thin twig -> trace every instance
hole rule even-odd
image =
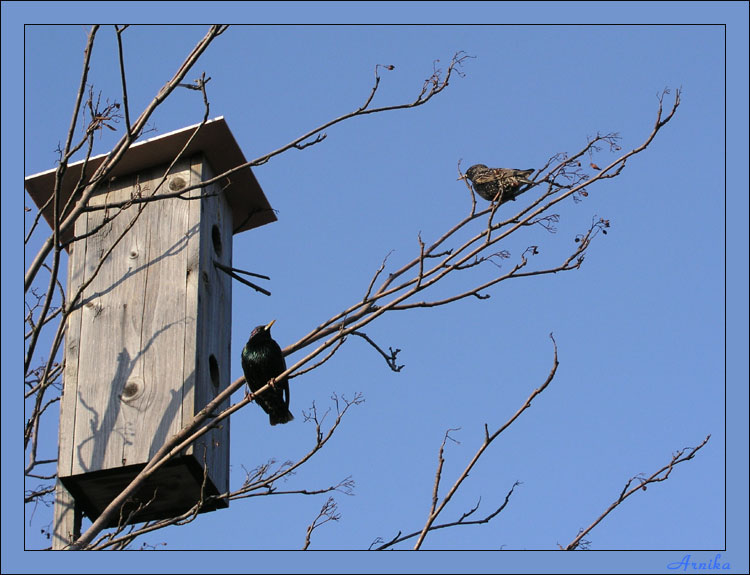
[[[391,370],[399,373],[405,365],[397,365],[396,360],[397,356],[401,349],[392,350],[394,349],[389,347],[390,354],[387,354],[368,336],[362,332],[354,331],[350,335],[355,335],[360,337],[365,340],[382,355]]]
[[[131,133],[131,125],[129,111],[126,77],[124,61],[124,54],[122,42],[122,33],[127,29],[129,25],[119,26],[115,25],[118,47],[118,52],[122,90],[123,108],[127,133]]]
[[[533,399],[544,391],[555,376],[559,364],[558,359],[557,345],[552,334],[550,334],[554,349],[553,365],[547,378],[543,384],[532,393],[526,401],[510,419],[503,425],[490,435],[485,425],[485,440],[469,463],[445,496],[437,508],[433,507],[414,547],[415,550],[420,549],[426,536],[434,522],[454,495],[463,482],[468,476],[471,470],[491,443],[521,415],[525,410],[529,408]]]
[[[181,525],[193,520],[198,512],[204,505],[217,499],[236,500],[269,495],[289,495],[293,494],[314,495],[335,491],[348,495],[352,495],[354,484],[352,478],[348,477],[334,485],[318,490],[276,490],[274,483],[293,475],[295,471],[322,449],[332,437],[348,410],[364,401],[361,394],[356,394],[352,401],[342,397],[345,406],[339,410],[339,398],[334,393],[333,398],[337,408],[337,417],[325,434],[322,430],[322,419],[318,418],[314,403],[310,414],[305,420],[315,423],[315,445],[295,463],[287,462],[266,477],[265,472],[271,464],[261,466],[252,479],[248,478],[243,486],[235,491],[203,498],[182,515],[147,524],[132,532],[125,538],[117,538],[93,545],[88,548],[101,549],[129,542],[141,535],[175,524]]]
[[[154,112],[177,86],[200,56],[208,47],[214,39],[226,30],[226,26],[212,26],[201,41],[195,47],[172,77],[147,106],[132,126],[130,131],[121,138],[107,157],[97,169],[84,189],[76,205],[60,224],[59,234],[64,235],[73,225],[95,191],[97,183],[107,178],[139,135]],[[46,240],[27,270],[24,280],[24,291],[28,290],[43,262],[53,247],[53,237]],[[93,37],[94,29],[90,35],[89,45],[93,44]],[[85,76],[79,94],[79,98],[85,84]],[[88,68],[88,54],[85,65],[86,72]]]
[[[515,488],[522,484],[517,480],[506,495],[502,504],[490,514],[481,519],[466,521],[465,519],[475,513],[479,509],[479,501],[476,506],[463,514],[458,520],[453,522],[430,526],[429,530],[430,532],[445,528],[460,526],[476,525],[488,523],[505,509]],[[375,544],[382,544],[374,549],[377,550],[384,550],[399,543],[420,535],[422,531],[421,530],[402,536],[400,530],[395,537],[386,543],[380,538],[376,539],[370,547],[371,550]]]
[[[308,526],[304,544],[301,550],[307,550],[310,544],[312,532],[317,528],[330,521],[338,521],[341,516],[338,510],[337,504],[333,498],[334,497],[329,497],[312,523]]]
[[[240,273],[269,280],[271,279],[267,276],[227,266],[214,259],[214,266],[238,281],[252,288],[257,291],[269,296],[271,295],[271,292],[239,276],[238,273]]]
[[[675,465],[692,459],[700,449],[704,447],[711,437],[710,434],[697,446],[692,448],[684,448],[673,454],[671,461],[647,478],[641,476],[637,476],[630,478],[616,500],[590,525],[581,531],[573,541],[564,548],[566,550],[576,550],[584,537],[610,513],[626,499],[635,493],[641,490],[646,491],[649,484],[664,481],[668,479]],[[638,484],[631,488],[630,486],[634,480],[638,480]],[[685,455],[686,450],[690,452]]]

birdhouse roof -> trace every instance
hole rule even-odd
[[[233,213],[234,234],[276,221],[276,217],[264,193],[250,168],[246,167],[228,176],[228,185],[224,188],[225,182],[220,182]],[[189,140],[198,124],[140,142],[132,145],[112,171],[109,177],[116,177],[140,172],[146,169],[171,163]],[[201,152],[205,157],[216,175],[246,163],[246,159],[223,117],[218,117],[205,123],[182,155],[186,158]],[[56,168],[25,178],[25,188],[40,209],[51,197],[54,186]],[[67,202],[80,177],[84,161],[69,164],[63,178],[62,187],[61,206]],[[109,154],[103,154],[88,159],[87,172],[92,175]],[[42,212],[49,225],[53,226],[53,207],[51,202]]]

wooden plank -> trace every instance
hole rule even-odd
[[[74,443],[76,447],[72,467],[73,474],[121,466],[123,445],[131,440],[136,430],[131,427],[117,425],[122,403],[119,398],[127,381],[143,378],[136,360],[140,346],[142,307],[137,300],[145,277],[137,272],[145,266],[144,239],[136,224],[127,234],[106,259],[85,291],[83,299],[79,360],[79,379]],[[88,230],[99,229],[94,235],[88,237],[84,280],[88,281],[95,272],[100,260],[133,219],[139,209],[131,207],[109,223],[103,224],[108,209],[88,213]],[[133,177],[119,181],[106,192],[92,198],[92,206],[129,199],[135,182]]]
[[[221,368],[221,378],[218,392],[226,389],[231,382],[230,372],[232,348],[231,344],[232,326],[232,278],[215,267],[216,280],[220,288],[221,311],[220,315],[223,332],[216,335],[219,339],[217,350],[218,361]],[[214,482],[220,493],[229,491],[230,443],[230,422],[227,418],[225,425],[220,429],[215,431],[213,440],[215,448],[212,458]],[[220,197],[222,219],[219,225],[221,232],[223,248],[223,253],[219,259],[225,266],[232,266],[233,234],[233,211],[223,193]],[[231,402],[227,401],[222,405],[227,408]]]
[[[181,428],[182,348],[184,344],[185,320],[184,316],[185,226],[189,203],[175,198],[146,204],[132,228],[116,246],[87,291],[81,342],[81,349],[87,350],[85,368],[89,379],[79,400],[90,416],[76,423],[80,464],[75,473],[146,462],[166,439]],[[123,187],[97,197],[94,202],[121,201],[136,193],[151,194],[162,177],[164,168],[158,168],[144,173]],[[88,241],[94,254],[107,250],[138,213],[132,206]],[[186,161],[178,170],[186,178],[188,165]],[[92,212],[93,217],[103,217],[105,211]],[[167,192],[170,179],[159,193]],[[97,263],[89,258],[89,268]]]
[[[116,474],[98,475],[111,487],[120,467],[145,463],[169,437],[180,430],[206,403],[229,384],[231,357],[231,279],[213,265],[214,259],[231,266],[232,212],[218,186],[211,187],[217,196],[189,201],[175,198],[144,204],[139,217],[132,223],[141,208],[135,204],[104,225],[108,210],[91,211],[84,219],[87,231],[98,230],[81,243],[85,250],[74,249],[70,266],[79,265],[81,269],[69,274],[78,284],[93,277],[100,258],[129,226],[129,231],[117,244],[83,294],[75,325],[69,333],[72,352],[77,351],[77,360],[66,367],[67,398],[63,405],[73,411],[61,421],[61,444],[62,478],[106,469]],[[211,480],[220,492],[228,491],[229,425],[225,421],[221,428],[208,433],[196,448],[187,449],[201,466],[206,459]],[[100,206],[151,193],[164,172],[162,167],[113,182],[109,190],[92,198],[92,204]],[[201,155],[177,164],[162,191],[177,191],[180,177],[189,185],[211,175]],[[107,497],[95,481],[71,478],[70,489],[91,501]],[[158,501],[151,510],[155,513],[170,513],[158,510]],[[60,519],[68,523],[61,504]],[[214,235],[222,248],[217,252]],[[198,197],[200,189],[189,192]],[[210,365],[214,368],[214,386]]]
[[[71,475],[74,450],[74,433],[77,399],[79,344],[82,314],[80,306],[76,305],[68,317],[66,326],[64,352],[65,360],[63,378],[63,390],[60,405],[57,477]],[[56,483],[52,536],[52,550],[63,550],[80,535],[81,523],[81,513],[71,495],[58,479]],[[68,297],[72,297],[83,281],[86,242],[82,240],[69,247],[68,272]],[[84,235],[87,230],[87,218],[83,217],[76,222],[75,231],[76,236]]]
[[[71,495],[58,479],[56,484],[53,527],[52,542],[52,550],[61,550],[66,548],[80,536],[81,532],[82,514]]]
[[[194,415],[195,398],[197,381],[197,362],[200,330],[199,321],[199,288],[201,283],[200,262],[200,240],[201,200],[188,200],[187,254],[185,277],[186,294],[184,314],[186,326],[186,330],[183,350],[184,354],[183,367],[182,421],[186,423],[190,421]],[[198,155],[191,158],[190,167],[189,185],[194,185],[201,181],[202,157]],[[190,191],[190,197],[198,197],[201,192],[200,188]],[[189,448],[186,453],[192,452]]]
[[[149,204],[138,225],[149,230],[145,251],[145,261],[149,263],[141,272],[145,277],[142,295],[143,317],[138,361],[141,365],[144,393],[138,394],[131,400],[124,400],[121,417],[137,431],[133,437],[133,441],[124,445],[124,458],[129,462],[139,462],[154,455],[167,439],[179,431],[185,423],[182,416],[183,352],[186,328],[185,301],[187,254],[187,239],[185,233],[188,222],[189,201],[173,198]],[[186,186],[189,178],[189,161],[185,160],[177,163],[159,192],[177,191]],[[159,170],[148,183],[152,187],[157,185],[163,174]]]
[[[74,448],[74,431],[78,392],[79,350],[82,314],[80,301],[68,303],[74,307],[67,320],[65,335],[64,354],[63,390],[60,406],[60,414],[58,452],[58,476],[70,475],[72,471]],[[68,264],[68,297],[73,297],[83,282],[87,241],[82,240],[70,246]],[[82,217],[76,222],[75,233],[78,237],[86,234],[88,218]]]
[[[199,263],[200,275],[198,303],[198,346],[196,352],[196,381],[194,403],[186,407],[193,412],[199,411],[213,396],[212,389],[210,357],[217,342],[212,340],[218,326],[217,307],[214,276],[214,269],[211,256],[214,250],[211,232],[215,219],[216,197],[206,197],[201,200],[201,210],[199,240]],[[201,466],[207,463],[211,474],[210,463],[215,431],[211,431],[195,442],[192,451]],[[199,173],[203,180],[213,176],[203,157]],[[202,193],[207,194],[213,192],[213,188],[205,188]],[[219,372],[220,378],[221,367],[217,361],[215,365]]]
[[[204,372],[205,385],[199,388],[203,392],[197,397],[196,410],[201,408],[229,385],[231,358],[231,278],[214,265],[214,260],[231,267],[232,259],[232,211],[218,184],[214,184],[205,191],[214,195],[204,199],[201,223],[201,262],[208,278],[205,288],[210,291],[205,318],[212,318],[203,327],[204,350],[198,362],[206,368]],[[221,425],[210,432],[203,443],[207,450],[210,476],[221,493],[228,490],[228,481],[230,422],[226,419]],[[209,165],[203,164],[203,180],[214,176]],[[211,374],[210,357],[214,358],[215,373]],[[229,407],[228,400],[219,409]]]
[[[197,254],[191,251],[191,257],[197,256],[197,273],[191,273],[192,281],[188,293],[194,297],[196,325],[195,348],[186,346],[186,366],[191,364],[187,354],[192,354],[195,371],[191,386],[193,396],[186,395],[184,406],[186,420],[201,409],[229,384],[231,323],[231,279],[213,265],[214,259],[231,266],[232,215],[231,211],[218,186],[214,185],[204,191],[209,194],[217,194],[200,200],[199,234],[196,239]],[[219,428],[213,430],[197,441],[190,451],[203,466],[204,456],[209,468],[209,476],[221,493],[228,490],[229,422],[225,420]],[[210,167],[197,157],[193,164],[191,184],[213,176]],[[228,407],[230,401],[226,401],[220,409]],[[218,237],[212,232],[215,225],[217,229]]]

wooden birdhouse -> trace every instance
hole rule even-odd
[[[137,474],[161,446],[230,383],[231,278],[216,265],[232,266],[232,235],[277,220],[250,168],[244,168],[201,189],[188,188],[246,162],[223,117],[204,124],[193,139],[193,126],[133,145],[96,193],[63,242],[76,238],[69,246],[68,299],[81,292],[66,325],[64,353],[64,390],[61,402],[59,434],[58,491],[54,533],[74,508],[94,520]],[[225,494],[229,490],[229,420],[203,436],[155,474],[111,526],[178,516],[191,508],[202,496]],[[53,191],[56,171],[52,170],[26,178],[26,189],[39,207],[45,206]],[[81,175],[84,163],[70,164],[63,178],[60,206],[65,205]],[[85,169],[90,177],[106,156],[89,159]],[[228,506],[228,501],[216,498],[201,512]],[[42,210],[48,222],[52,222],[51,204]],[[143,201],[164,195],[159,201]]]

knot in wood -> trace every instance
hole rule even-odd
[[[180,176],[174,176],[170,181],[168,185],[169,189],[173,191],[177,191],[185,188],[187,184],[184,178]]]
[[[121,395],[121,400],[125,402],[131,402],[141,396],[143,392],[144,388],[143,382],[139,379],[131,379],[126,382]]]

